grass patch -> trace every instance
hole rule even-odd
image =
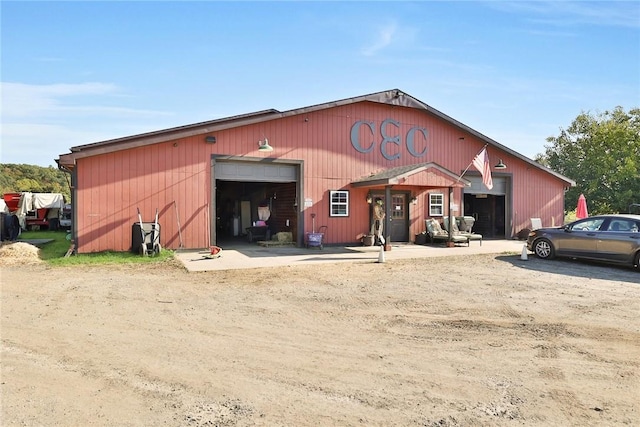
[[[56,258],[63,257],[66,253],[70,246],[70,241],[66,240],[66,232],[62,231],[23,231],[19,236],[18,241],[25,240],[31,240],[52,239],[50,243],[36,245],[40,248],[40,258],[46,261]]]
[[[67,258],[64,257],[72,244],[67,238],[67,232],[63,231],[23,231],[17,241],[40,239],[51,239],[52,241],[38,246],[40,247],[40,258],[49,264],[55,266],[86,265],[115,264],[140,264],[159,263],[173,259],[173,251],[164,249],[157,256],[143,256],[129,252],[117,252],[109,251],[87,254],[72,255]]]

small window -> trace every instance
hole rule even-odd
[[[443,216],[444,208],[444,195],[441,193],[437,193],[433,194],[429,194],[429,216],[434,217]]]
[[[347,217],[349,214],[349,192],[342,190],[331,190],[330,193],[330,216],[335,217]]]

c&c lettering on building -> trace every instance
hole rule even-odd
[[[355,122],[352,126],[350,134],[351,143],[355,150],[363,154],[367,154],[373,151],[377,144],[383,157],[388,160],[395,160],[401,157],[403,145],[402,137],[398,131],[400,124],[398,121],[388,118],[381,123],[378,134],[373,122],[363,120]],[[416,133],[421,133],[425,141],[428,136],[428,131],[424,128],[415,126],[409,129],[404,137],[404,146],[410,155],[417,158],[424,157],[427,153],[427,146],[420,151],[416,151],[415,140]],[[360,130],[363,126],[369,129],[371,136],[371,141],[360,141]],[[389,145],[396,145],[395,149]]]

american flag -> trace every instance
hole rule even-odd
[[[493,187],[493,185],[488,154],[485,147],[473,160],[473,164],[476,169],[481,173],[483,179],[483,183],[490,191]]]

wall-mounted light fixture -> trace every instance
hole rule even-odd
[[[206,143],[215,144],[216,142],[216,137],[210,135],[205,137],[205,141]]]
[[[269,145],[269,142],[267,138],[264,138],[264,140],[260,140],[258,141],[259,151],[263,151],[268,152],[273,151],[273,147]]]
[[[499,159],[499,163],[494,166],[495,169],[505,169],[508,167],[503,163],[502,159]]]
[[[372,196],[371,192],[368,192],[366,196],[366,202],[369,204],[371,204],[373,200],[372,201]]]
[[[417,198],[416,196],[412,196],[411,201],[412,204],[415,205],[417,204]]]

